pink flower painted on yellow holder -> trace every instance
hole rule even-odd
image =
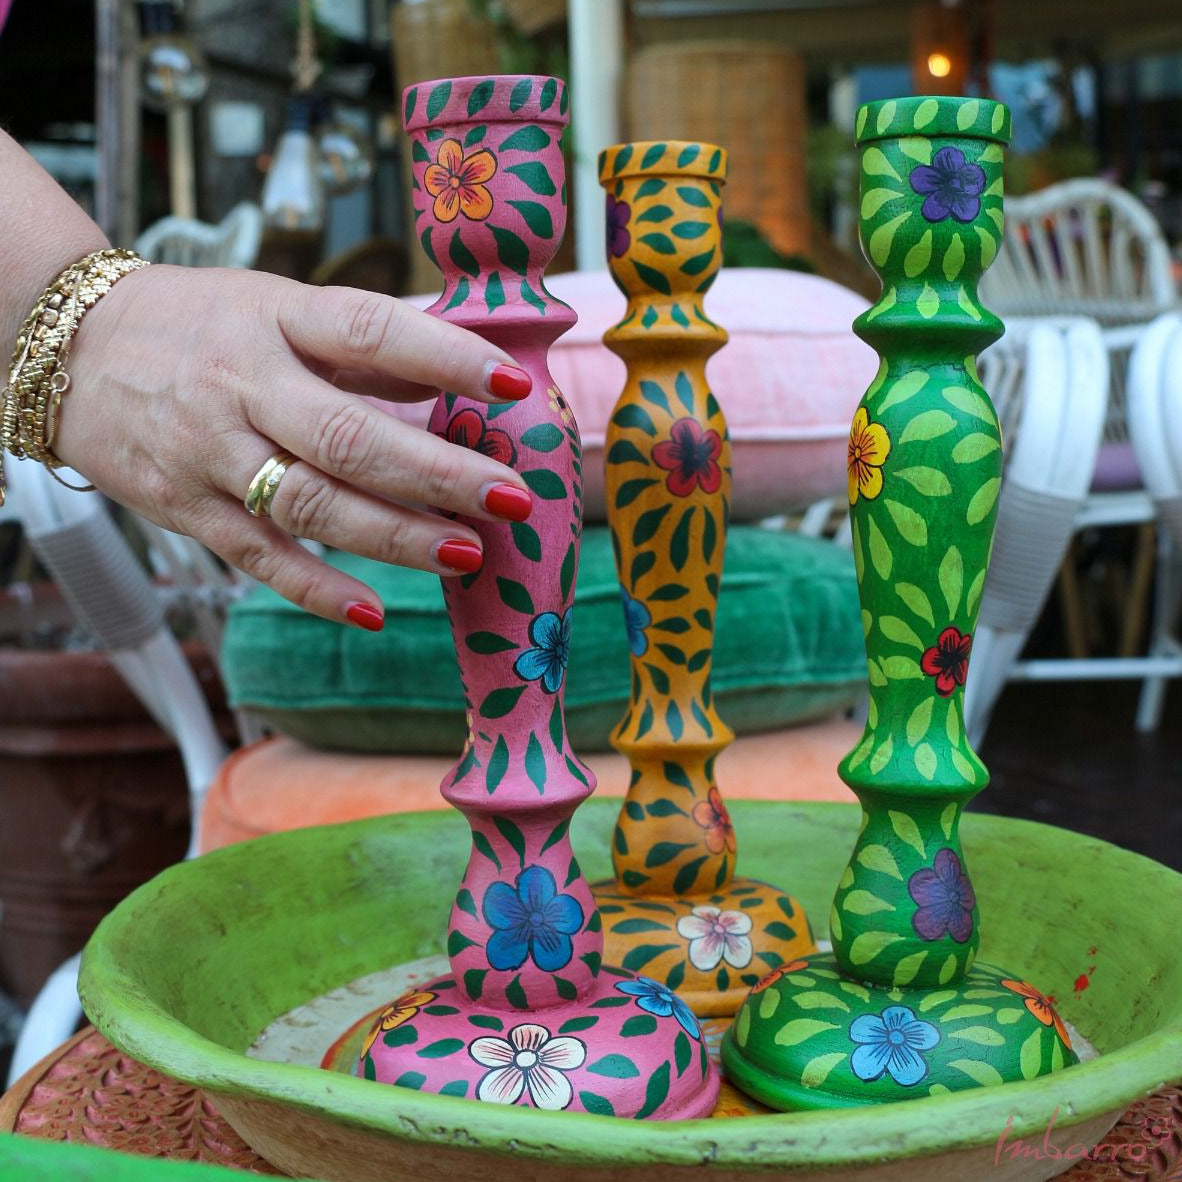
[[[707,849],[712,854],[719,854],[725,849],[733,855],[737,850],[733,827],[728,812],[717,787],[713,786],[709,790],[708,799],[697,802],[692,811],[692,819],[705,831],[704,838]]]
[[[691,915],[681,917],[677,924],[677,933],[689,941],[688,956],[692,965],[701,972],[711,971],[723,961],[735,968],[745,968],[752,959],[753,949],[749,934],[752,929],[752,920],[747,913],[735,911],[724,911],[712,906],[700,906],[692,909]]]
[[[854,417],[850,433],[847,458],[848,498],[852,506],[860,495],[867,499],[874,499],[881,493],[883,485],[882,467],[889,455],[891,444],[885,428],[880,424],[870,422],[866,409],[860,406]]]
[[[436,163],[429,165],[425,171],[424,184],[429,194],[434,198],[433,215],[441,222],[451,222],[462,212],[469,220],[482,221],[488,218],[493,209],[493,200],[486,184],[497,171],[497,161],[490,151],[484,148],[465,156],[460,141],[446,138],[440,145]]]

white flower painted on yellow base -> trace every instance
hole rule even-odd
[[[748,935],[752,927],[750,916],[739,911],[724,911],[708,905],[693,908],[692,915],[682,917],[677,924],[677,932],[689,941],[689,958],[692,965],[701,971],[711,971],[723,960],[734,968],[744,968],[750,963],[752,956],[752,945]]]

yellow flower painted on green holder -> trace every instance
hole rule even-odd
[[[847,458],[848,494],[849,504],[853,505],[860,495],[868,500],[879,496],[883,487],[882,467],[889,455],[891,444],[886,429],[880,424],[870,422],[865,408],[859,407],[854,417],[851,428]]]

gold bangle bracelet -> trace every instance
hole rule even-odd
[[[131,250],[106,249],[93,253],[64,269],[42,293],[20,329],[10,363],[7,383],[0,395],[0,443],[17,458],[30,458],[43,464],[60,483],[67,484],[54,471],[63,464],[52,451],[63,397],[71,383],[66,366],[74,336],[85,313],[125,275],[149,264]],[[4,495],[3,467],[0,462],[0,506]]]

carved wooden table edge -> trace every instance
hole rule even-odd
[[[148,1157],[194,1161],[234,1168],[255,1174],[286,1176],[250,1149],[199,1089],[171,1079],[120,1052],[92,1027],[85,1028],[32,1067],[0,1099],[0,1131],[51,1140],[94,1145]]]
[[[197,1089],[171,1079],[123,1054],[88,1026],[32,1067],[0,1099],[0,1132],[101,1146],[149,1157],[192,1160],[269,1176],[285,1176],[248,1147],[217,1111],[216,1106]],[[1063,1159],[1075,1161],[1059,1178],[1072,1182],[1120,1182],[1126,1178],[1146,1182],[1177,1182],[1182,1179],[1182,1084],[1181,1080],[1133,1103],[1089,1158],[1081,1158],[1082,1146],[1069,1145],[1051,1129],[1039,1143],[998,1144],[999,1154],[1057,1151]]]

